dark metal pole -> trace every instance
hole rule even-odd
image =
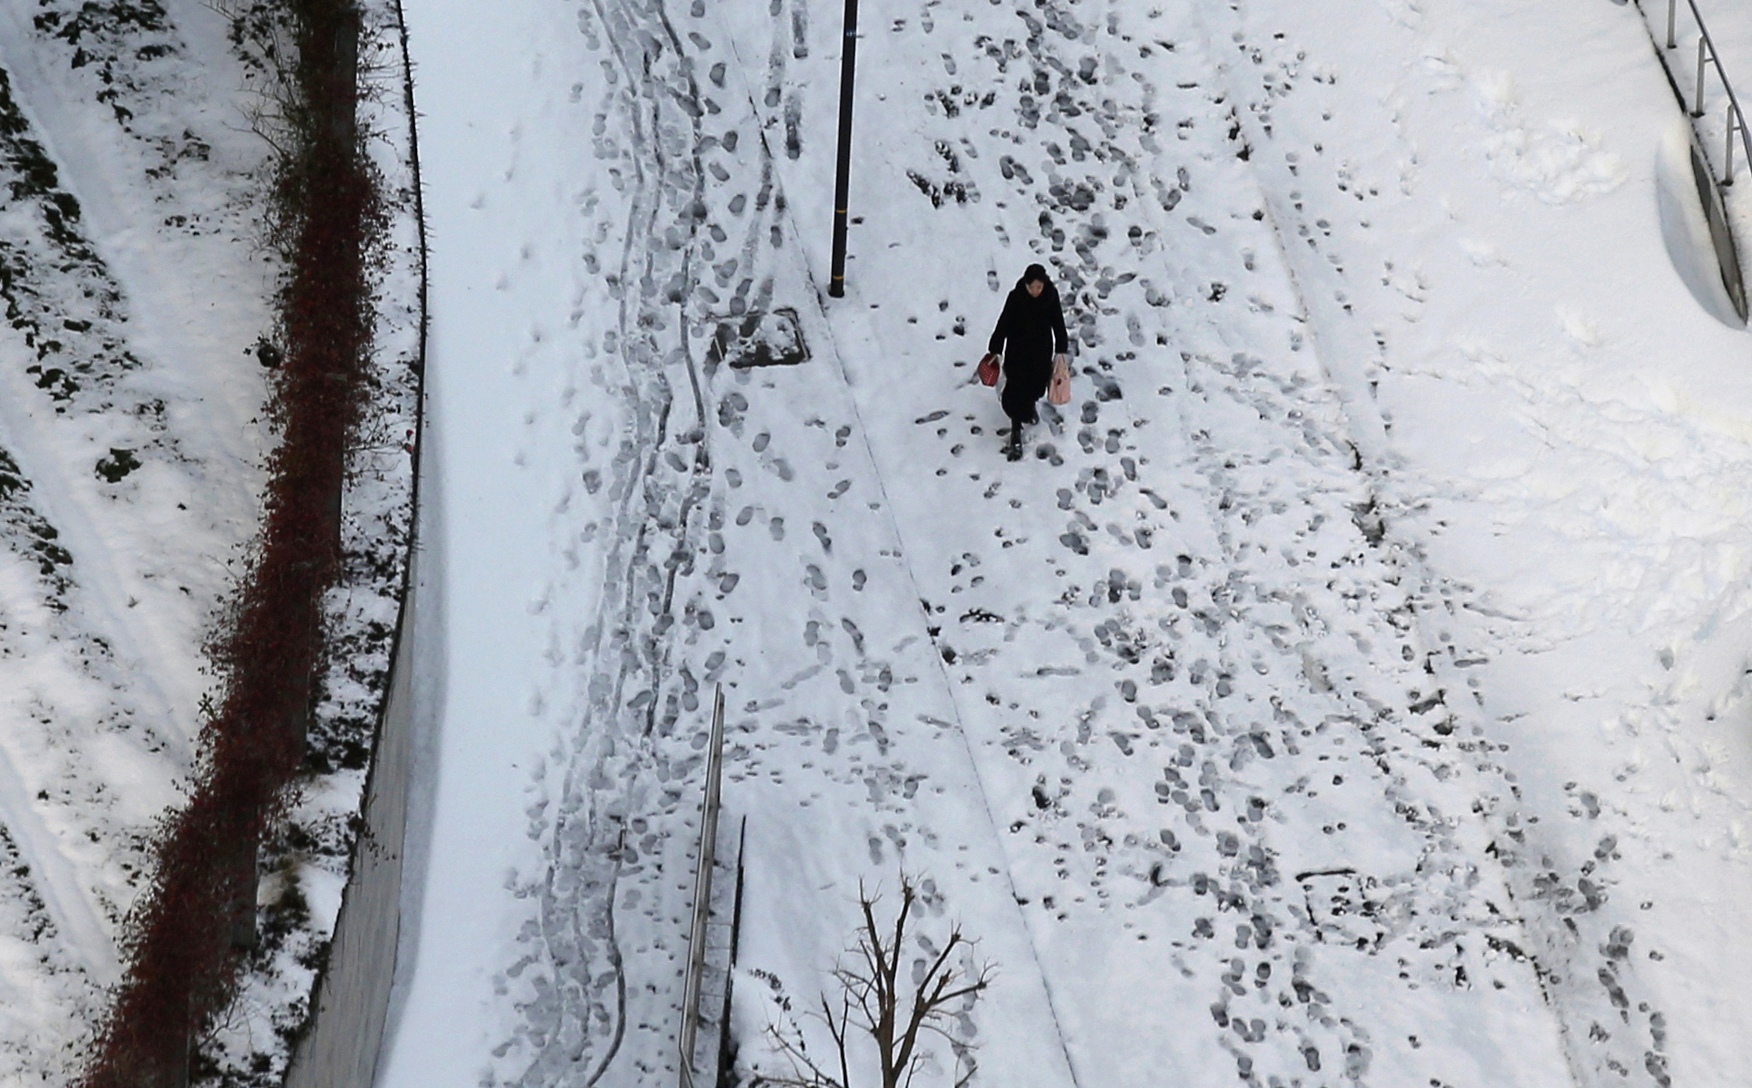
[[[843,297],[847,243],[847,212],[849,196],[853,98],[858,0],[846,0],[840,90],[840,103],[831,276],[828,293],[833,298]]]

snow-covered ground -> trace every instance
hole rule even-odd
[[[411,4],[435,239],[434,562],[444,684],[426,689],[442,727],[418,951],[405,981],[386,1083],[641,1083],[671,1069],[707,689],[731,693],[728,813],[748,817],[748,878],[736,1021],[745,1065],[775,1068],[759,1037],[783,993],[806,1005],[851,929],[858,881],[892,887],[899,866],[931,879],[936,911],[962,921],[1001,976],[963,1027],[990,1082],[1507,1084],[1740,1083],[1748,1075],[1733,904],[1744,897],[1745,376],[1692,237],[1684,127],[1634,9],[1603,4],[1540,13],[1509,4],[987,5],[955,13],[933,4],[865,16],[849,297],[823,305],[839,13],[825,4],[725,5],[516,5],[489,34],[443,3]],[[1079,399],[1034,436],[1024,465],[999,462],[997,405],[969,376],[1004,287],[1035,258],[1052,262],[1078,339]],[[800,366],[732,366],[747,311],[808,345]]]
[[[672,1078],[709,695],[721,683],[730,701],[725,823],[747,818],[747,874],[735,1024],[743,1069],[785,1073],[761,1032],[812,1001],[853,928],[859,882],[893,893],[901,869],[928,880],[934,939],[959,919],[999,978],[956,1029],[989,1084],[1739,1085],[1752,1078],[1738,906],[1752,893],[1747,837],[1752,373],[1707,255],[1682,118],[1635,5],[1438,0],[906,3],[863,12],[848,297],[825,299],[841,6],[823,0],[506,2],[488,28],[453,0],[409,0],[434,250],[427,556],[427,712],[438,724],[426,851],[383,1084],[644,1084]],[[971,377],[1004,291],[1036,259],[1054,270],[1076,342],[1076,399],[1030,434],[1024,463],[1002,462],[997,400]],[[1713,4],[1722,39],[1752,40],[1743,13]],[[763,352],[796,364],[738,367]]]
[[[927,942],[960,923],[998,974],[920,1082],[1008,1084],[1741,1085],[1752,1081],[1746,992],[1752,646],[1752,385],[1746,339],[1711,266],[1682,116],[1651,44],[1666,5],[1445,0],[1051,0],[863,5],[848,297],[825,299],[842,6],[832,0],[501,0],[490,21],[457,0],[409,0],[433,249],[431,379],[415,697],[432,745],[417,762],[415,845],[383,1084],[648,1084],[672,1079],[711,690],[728,694],[724,849],[746,817],[746,876],[734,1029],[742,1071],[785,1074],[766,1027],[826,1035],[804,1015],[852,933],[860,884],[894,902],[902,870],[924,881]],[[195,0],[44,1],[0,10],[0,361],[0,1082],[61,1082],[118,969],[115,945],[155,816],[179,796],[202,719],[201,653],[258,517],[272,272],[257,225],[266,148],[238,108],[244,73],[217,8]],[[400,202],[384,276],[382,413],[356,466],[354,587],[332,597],[332,614],[362,641],[329,680],[330,724],[368,725],[381,681],[405,502],[413,243]],[[997,400],[971,376],[1006,289],[1036,259],[1054,271],[1075,339],[1076,398],[1030,434],[1025,462],[1002,461]],[[296,887],[325,927],[363,749],[341,737],[333,777],[306,800],[319,846],[276,857],[266,896]],[[297,1020],[293,974],[255,978],[215,1045],[243,1068]],[[404,184],[389,5],[370,4],[373,147],[392,187]],[[1752,90],[1752,20],[1729,3],[1699,0],[1731,74]],[[1745,165],[1726,197],[1743,241],[1752,222]],[[1719,165],[1720,101],[1699,124]],[[1681,18],[1680,86],[1696,42]]]
[[[7,317],[0,334],[0,874],[0,1083],[66,1083],[73,1046],[88,1033],[118,972],[117,932],[147,862],[143,842],[189,772],[211,677],[202,673],[203,647],[258,519],[266,382],[252,345],[271,329],[272,266],[260,241],[265,144],[248,130],[238,94],[246,79],[227,44],[225,22],[203,2],[125,5],[46,0],[0,9],[0,291]]]

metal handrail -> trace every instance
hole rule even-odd
[[[680,1088],[694,1088],[694,1053],[699,1021],[698,1010],[706,953],[706,930],[709,916],[720,801],[724,716],[724,695],[720,686],[715,693],[707,756],[705,790],[688,957],[684,979],[682,1021],[677,1041],[680,1063]]]
[[[1719,184],[1725,187],[1732,185],[1735,167],[1734,142],[1737,133],[1748,163],[1752,165],[1752,134],[1748,133],[1745,113],[1741,108],[1707,27],[1695,0],[1685,0],[1699,32],[1698,53],[1694,100],[1690,112],[1691,118],[1703,117],[1707,67],[1713,67],[1728,99],[1726,118],[1725,159],[1724,172]],[[1667,26],[1665,49],[1677,49],[1677,0],[1668,0]]]

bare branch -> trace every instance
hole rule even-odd
[[[780,1025],[768,1025],[767,1034],[775,1048],[792,1066],[792,1076],[767,1077],[770,1082],[783,1088],[848,1088],[844,1074],[845,1064],[842,1046],[841,1053],[842,1078],[837,1081],[820,1069],[808,1052],[800,1033],[793,1022],[792,1029],[795,1037],[786,1034]],[[839,1032],[835,1034],[836,1040],[843,1037],[844,1026],[842,1021]],[[830,1032],[834,1030],[829,1016]]]
[[[808,1014],[824,1022],[838,1054],[839,1076],[837,1080],[820,1068],[806,1051],[800,1032],[793,1040],[776,1026],[768,1028],[776,1049],[791,1063],[795,1077],[772,1082],[785,1088],[851,1088],[851,1042],[854,1030],[869,1037],[876,1051],[880,1088],[908,1088],[929,1057],[930,1047],[920,1045],[926,1035],[936,1035],[950,1044],[958,1066],[967,1070],[956,1078],[956,1088],[964,1086],[975,1068],[971,1044],[958,1039],[952,1030],[957,1019],[990,985],[995,972],[990,964],[975,964],[965,959],[973,945],[956,926],[942,947],[934,950],[925,938],[916,938],[926,951],[926,958],[912,961],[915,973],[910,985],[900,978],[909,928],[914,924],[913,909],[919,898],[918,884],[903,873],[900,880],[901,902],[891,926],[879,923],[875,909],[880,898],[859,884],[860,924],[851,946],[830,973],[838,989],[838,1009],[825,993],[820,995],[820,1012]]]

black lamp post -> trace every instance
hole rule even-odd
[[[840,90],[840,106],[834,212],[831,276],[828,292],[834,298],[843,297],[846,259],[853,98],[858,0],[846,0]]]

